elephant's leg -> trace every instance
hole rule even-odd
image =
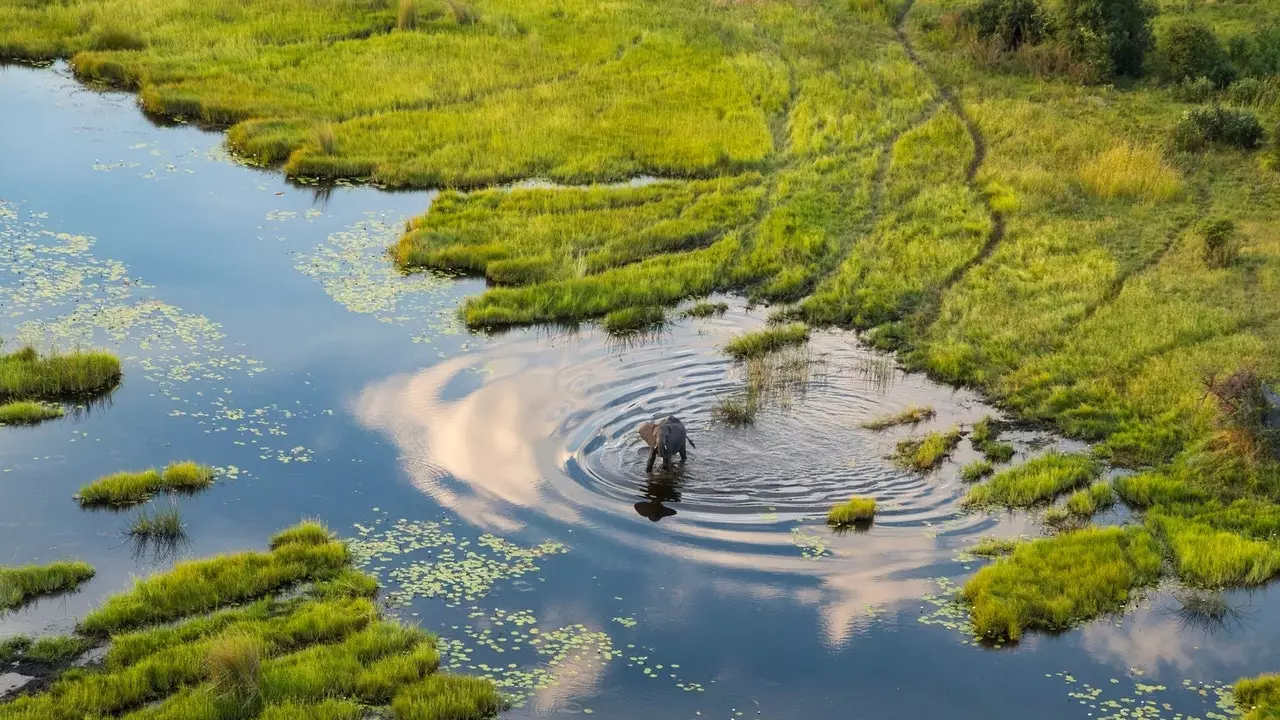
[[[648,460],[646,466],[646,471],[650,473],[653,469],[658,452],[657,448],[656,446],[651,449]]]

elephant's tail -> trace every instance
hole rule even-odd
[[[696,445],[692,439],[693,438],[686,438],[690,446],[696,449]]]

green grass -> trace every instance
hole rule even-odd
[[[1024,542],[1022,539],[1012,538],[985,537],[980,539],[978,543],[966,549],[967,553],[981,557],[997,557],[1010,554],[1020,545]]]
[[[1086,488],[1075,492],[1069,496],[1065,504],[1066,510],[1076,517],[1088,518],[1100,511],[1108,508],[1116,503],[1116,494],[1110,483],[1106,481],[1099,481]]]
[[[912,405],[897,413],[883,416],[861,423],[863,428],[874,430],[881,430],[896,426],[909,424],[914,425],[932,419],[935,415],[934,409],[930,406],[918,406]]]
[[[16,608],[40,596],[65,592],[74,590],[94,576],[94,569],[86,563],[75,561],[62,561],[40,566],[32,565],[14,568],[0,567],[0,611]]]
[[[963,587],[960,597],[971,605],[971,619],[977,635],[994,640],[1018,640],[1027,629],[1061,630],[1103,614],[1119,611],[1129,602],[1135,589],[1152,584],[1159,574],[1161,559],[1155,541],[1142,529],[1090,528],[1047,539],[1018,544],[1011,554],[979,570]]]
[[[15,401],[0,405],[0,425],[34,425],[48,420],[64,417],[65,411],[59,406],[37,401]]]
[[[703,318],[723,315],[729,308],[728,304],[724,302],[718,302],[714,303],[707,301],[698,301],[682,312],[682,316],[693,318]]]
[[[121,373],[119,360],[109,353],[94,351],[40,356],[34,349],[28,347],[6,355],[0,355],[0,404],[23,400],[62,401],[93,397],[110,391],[119,384]]]
[[[758,395],[749,390],[740,393],[736,393],[718,398],[712,408],[713,417],[721,422],[731,426],[741,427],[753,424],[760,407]]]
[[[979,481],[990,475],[994,472],[994,467],[990,461],[986,460],[976,460],[966,465],[961,469],[960,476],[963,481],[971,483]]]
[[[1015,448],[1011,444],[997,441],[1000,432],[1000,428],[991,416],[985,416],[979,422],[975,423],[970,438],[974,448],[983,453],[987,461],[994,463],[1008,462],[1015,455]]]
[[[827,524],[839,528],[867,522],[873,519],[876,513],[877,505],[874,498],[860,497],[854,497],[847,501],[833,506],[829,511],[827,517]]]
[[[1203,587],[1250,586],[1265,583],[1280,572],[1280,543],[1269,539],[1256,539],[1192,518],[1179,517],[1152,512],[1145,519],[1152,531],[1168,548],[1179,576],[1186,582]]]
[[[151,511],[144,508],[130,521],[127,532],[130,536],[152,540],[171,541],[181,539],[186,535],[180,512],[175,508],[170,508]]]
[[[998,473],[989,480],[970,489],[963,501],[967,506],[982,506],[1029,507],[1052,500],[1061,494],[1089,483],[1098,474],[1098,466],[1086,456],[1062,454],[1054,452],[1032,459],[1022,465]]]
[[[602,319],[602,325],[609,334],[617,336],[624,336],[650,332],[660,328],[665,324],[665,313],[663,309],[658,307],[634,307],[616,310],[609,313]]]
[[[109,599],[82,623],[84,633],[69,638],[15,639],[0,644],[0,659],[63,665],[93,644],[106,643],[107,651],[102,663],[53,675],[48,685],[0,705],[0,720],[80,720],[86,717],[128,717],[134,720],[241,720],[249,716],[284,720],[353,720],[374,716],[488,718],[504,706],[492,682],[478,678],[435,676],[441,658],[434,638],[420,629],[384,619],[375,601],[373,579],[352,568],[344,545],[316,521],[308,521],[275,535],[269,551],[221,556],[182,564],[137,583],[133,589]],[[245,571],[253,564],[253,580]]]
[[[760,358],[789,346],[799,345],[809,341],[809,328],[802,324],[791,324],[778,327],[768,327],[738,335],[725,345],[724,351],[735,359],[744,360]]]
[[[894,456],[895,462],[902,466],[922,472],[936,468],[948,457],[960,441],[962,434],[957,426],[946,432],[932,432],[923,437],[904,439],[897,444]]]
[[[1269,720],[1280,714],[1280,674],[1264,674],[1251,678],[1243,678],[1234,683],[1233,692],[1237,706],[1243,714],[1244,720]]]
[[[83,506],[128,506],[144,502],[157,493],[195,493],[208,487],[214,480],[214,470],[210,467],[187,461],[172,463],[162,470],[150,469],[134,472],[120,472],[102,477],[82,487],[77,495],[77,499]]]
[[[418,685],[406,688],[393,700],[392,708],[394,720],[482,720],[494,716],[506,708],[506,704],[490,683],[478,679],[451,675],[433,675]]]

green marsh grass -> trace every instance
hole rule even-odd
[[[180,513],[176,507],[152,510],[144,508],[130,521],[126,533],[135,538],[151,541],[166,541],[170,542],[179,541],[186,537],[185,528]]]
[[[727,303],[721,302],[698,301],[682,312],[682,316],[693,318],[703,318],[723,315],[727,311],[729,307]]]
[[[31,401],[17,401],[0,404],[0,425],[34,425],[49,420],[64,417],[65,411],[59,406],[43,402]]]
[[[1084,489],[1076,491],[1069,496],[1065,504],[1066,510],[1074,516],[1082,518],[1090,518],[1098,512],[1114,505],[1116,501],[1116,494],[1111,484],[1106,481],[1099,481]]]
[[[664,309],[656,307],[635,307],[633,308],[624,308],[610,312],[602,319],[602,325],[609,334],[617,336],[623,336],[651,332],[662,327],[666,320]]]
[[[1138,528],[1089,528],[1055,537],[1018,544],[1011,554],[979,570],[963,587],[960,597],[971,605],[971,618],[976,634],[994,640],[1018,640],[1027,629],[1057,631],[1103,614],[1120,611],[1132,598],[1134,590],[1154,583],[1159,574],[1161,559],[1156,543],[1148,533]]]
[[[994,467],[990,461],[983,459],[974,461],[966,465],[961,469],[960,476],[963,481],[971,483],[977,482],[990,475],[994,472]]]
[[[932,419],[936,414],[932,406],[918,406],[912,405],[897,413],[883,416],[861,423],[863,428],[874,430],[881,430],[901,425],[914,425]]]
[[[0,610],[6,610],[18,607],[40,596],[65,592],[74,590],[94,576],[94,569],[86,563],[77,561],[61,561],[42,566],[32,565],[14,568],[0,567]]]
[[[854,497],[847,501],[833,506],[829,511],[827,517],[827,524],[838,528],[848,527],[869,522],[875,517],[877,506],[875,498],[862,497]]]
[[[1022,465],[998,473],[989,480],[971,488],[962,502],[969,506],[1003,506],[1012,508],[1029,507],[1051,501],[1063,493],[1085,485],[1098,475],[1098,467],[1090,458],[1080,455],[1072,455],[1052,452],[1028,461]]]
[[[1010,554],[1024,541],[1017,538],[1007,538],[983,537],[976,544],[966,549],[967,553],[981,557],[996,557]]]
[[[319,523],[309,521],[277,533],[269,551],[220,556],[186,563],[136,583],[133,589],[109,599],[82,622],[81,634],[70,638],[16,639],[0,644],[2,659],[62,665],[94,644],[107,643],[102,663],[54,676],[46,686],[0,705],[0,718],[19,720],[80,720],[86,717],[128,717],[137,720],[240,720],[251,716],[282,720],[340,720],[397,714],[406,717],[485,718],[504,707],[492,682],[477,678],[436,678],[440,656],[434,638],[419,629],[383,619],[374,598],[377,583],[352,567],[344,545]]]
[[[1280,714],[1280,674],[1263,674],[1255,677],[1239,679],[1234,685],[1233,692],[1237,706],[1244,714],[1244,720],[1270,720]]]
[[[1191,518],[1176,517],[1152,511],[1147,514],[1146,522],[1153,532],[1167,547],[1179,576],[1187,583],[1203,587],[1246,586],[1261,585],[1280,572],[1280,545],[1269,539],[1255,539]]]
[[[959,427],[954,427],[946,432],[932,432],[922,437],[904,439],[897,444],[894,456],[895,462],[902,466],[922,472],[934,469],[950,456],[955,447],[959,444],[962,434]]]
[[[779,327],[768,327],[738,335],[725,345],[724,351],[731,356],[740,360],[759,358],[787,347],[806,343],[809,338],[809,328],[802,324],[791,324]]]
[[[188,461],[171,463],[162,470],[150,469],[134,472],[120,472],[102,477],[82,487],[77,495],[77,500],[84,506],[107,506],[122,507],[144,502],[158,493],[194,493],[204,489],[213,483],[215,474],[213,468]]]
[[[121,375],[120,363],[116,357],[104,352],[92,351],[40,356],[34,349],[28,347],[0,357],[0,402],[11,402],[17,400],[38,400],[53,401],[77,399],[104,394],[118,385]]]
[[[712,408],[713,416],[718,420],[728,425],[741,427],[753,424],[759,409],[759,399],[757,394],[749,391],[727,395],[717,399]]]

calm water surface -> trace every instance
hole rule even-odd
[[[1223,712],[1212,684],[1277,667],[1280,611],[1271,592],[1233,594],[1241,617],[1209,631],[1180,622],[1173,593],[1160,589],[1132,612],[1060,636],[1032,635],[1015,647],[974,647],[943,591],[981,565],[960,552],[982,535],[1037,535],[1035,518],[962,513],[957,469],[975,456],[967,442],[941,472],[922,476],[897,470],[884,458],[907,430],[871,434],[859,423],[914,403],[938,408],[931,430],[993,413],[975,396],[904,374],[845,334],[816,335],[807,359],[807,380],[769,406],[751,429],[727,429],[711,419],[713,402],[743,386],[739,372],[717,350],[729,336],[764,320],[737,301],[723,318],[678,322],[659,337],[623,346],[594,331],[528,330],[481,338],[457,327],[458,301],[483,289],[479,281],[395,274],[382,254],[405,219],[428,208],[432,194],[291,186],[275,173],[238,166],[221,151],[221,136],[185,126],[156,128],[138,112],[132,95],[87,91],[60,69],[0,68],[0,338],[50,347],[108,346],[126,358],[125,382],[108,402],[39,428],[0,430],[0,564],[84,558],[99,572],[82,590],[0,618],[0,635],[65,630],[102,599],[175,560],[174,553],[130,546],[120,535],[129,514],[81,511],[71,496],[82,483],[107,472],[193,458],[222,468],[222,481],[200,496],[177,500],[191,536],[178,558],[263,546],[272,531],[312,515],[356,541],[357,553],[387,586],[396,611],[445,637],[452,668],[491,675],[524,701],[509,717],[703,718],[1100,717],[1214,717]],[[647,475],[635,425],[666,412],[684,417],[698,446],[684,470]],[[868,532],[834,535],[821,522],[828,505],[853,494],[874,495],[884,508]],[[1024,430],[1012,435],[1024,456],[1064,442]]]

